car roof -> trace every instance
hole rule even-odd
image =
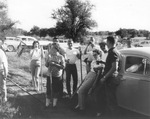
[[[36,38],[29,36],[18,36],[16,37],[23,38],[31,38],[36,39]]]
[[[37,39],[33,37],[29,36],[17,36],[17,38],[22,38],[20,39],[25,38],[30,38],[36,41],[37,41]]]
[[[128,48],[119,50],[121,53],[122,55],[122,53],[125,54],[131,54],[142,55],[146,56],[150,58],[150,47],[136,47],[132,48]]]

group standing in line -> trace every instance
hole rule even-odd
[[[68,40],[67,44],[68,46],[66,50],[63,50],[58,43],[58,39],[54,37],[53,42],[53,43],[48,45],[48,50],[44,53],[43,49],[40,45],[38,41],[34,41],[33,44],[33,48],[30,52],[31,61],[30,64],[32,78],[31,83],[33,86],[35,90],[39,91],[40,85],[40,81],[39,76],[42,64],[41,65],[41,61],[45,56],[45,65],[47,68],[47,74],[46,97],[46,107],[49,107],[51,103],[53,107],[56,107],[59,96],[63,91],[63,85],[62,76],[65,69],[66,75],[66,82],[67,94],[68,94],[70,98],[72,94],[74,94],[77,89],[78,79],[78,74],[77,70],[76,61],[81,58],[82,53],[80,50],[76,49],[73,48],[73,42],[72,40]],[[78,96],[78,103],[75,109],[80,111],[80,112],[84,110],[85,108],[85,98],[88,93],[89,90],[92,86],[98,74],[98,70],[102,69],[101,76],[98,80],[97,85],[98,88],[96,96],[97,102],[97,114],[99,115],[105,111],[106,110],[111,112],[112,113],[117,107],[117,102],[115,92],[117,87],[114,82],[118,74],[119,60],[119,53],[116,48],[116,39],[112,36],[108,36],[107,39],[106,43],[104,43],[102,47],[101,44],[98,48],[94,43],[95,41],[93,37],[92,36],[89,43],[85,49],[84,54],[87,54],[86,61],[85,59],[87,75],[84,79],[85,79],[78,91],[77,90]],[[5,86],[6,86],[5,77],[7,77],[8,71],[8,66],[6,54],[0,49],[1,54],[0,59],[0,70],[1,92],[4,101],[8,100],[7,99],[7,92]],[[72,90],[70,84],[71,76],[72,74],[73,82],[73,88]],[[108,48],[108,53],[106,50],[106,44]],[[100,63],[97,62],[99,61]]]

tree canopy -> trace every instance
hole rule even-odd
[[[66,1],[65,5],[60,8],[61,9],[54,10],[52,14],[52,18],[56,20],[57,21],[56,26],[56,31],[57,35],[64,35],[68,38],[72,38],[74,42],[78,41],[81,36],[85,35],[87,30],[93,28],[91,27],[95,27],[97,25],[95,21],[91,19],[91,11],[94,6],[90,4],[91,3],[87,1],[83,2],[79,0],[66,0]]]
[[[16,22],[14,22],[10,19],[8,18],[7,11],[7,5],[3,2],[0,1],[0,38],[3,39],[4,39],[4,38],[7,34],[9,29],[10,30],[12,27]]]

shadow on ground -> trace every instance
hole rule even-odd
[[[50,106],[49,108],[45,108],[45,95],[44,93],[40,93],[38,94],[33,94],[33,96],[29,95],[26,95],[14,97],[10,97],[9,100],[9,101],[13,103],[13,105],[17,108],[19,108],[17,115],[15,115],[14,119],[48,119],[80,119],[80,118],[84,119],[88,118],[93,119],[98,117],[94,116],[96,115],[95,110],[95,108],[89,100],[88,99],[87,104],[88,102],[86,110],[84,114],[80,114],[76,112],[74,112],[72,108],[75,104],[76,103],[76,99],[75,97],[72,101],[68,98],[63,98],[59,99],[58,103],[57,108],[53,108]],[[122,118],[127,119],[134,119],[132,118],[139,119],[149,119],[149,117],[144,116],[127,110],[120,108],[118,114],[114,116],[106,115],[101,116],[102,119],[113,119],[111,118],[118,119]]]

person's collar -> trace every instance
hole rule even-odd
[[[108,51],[108,52],[112,51],[115,47],[111,47]]]

